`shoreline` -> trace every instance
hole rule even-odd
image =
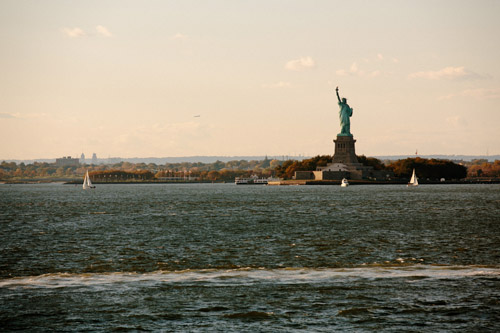
[[[146,180],[144,181],[127,181],[105,182],[93,182],[94,185],[120,185],[125,184],[129,185],[140,184],[234,184],[234,182],[218,181],[162,181]],[[292,186],[303,185],[326,186],[340,186],[341,182],[340,180],[282,180],[278,181],[271,181],[266,185],[273,186]],[[469,180],[443,181],[419,180],[419,185],[443,185],[462,184],[466,185],[483,184],[500,184],[500,179],[495,179],[487,180],[483,179],[479,180]],[[0,185],[12,185],[35,184],[56,184],[58,183],[64,185],[82,185],[84,181],[80,180],[67,181],[61,180],[48,181],[46,180],[20,180],[18,181],[0,181]],[[349,180],[349,186],[354,185],[406,185],[408,181],[404,180],[376,181],[371,180]]]
[[[268,185],[275,186],[314,185],[335,185],[340,186],[342,180],[283,180],[281,181],[269,182]],[[464,184],[464,185],[471,184],[500,184],[500,180],[466,180],[448,181],[440,182],[442,181],[419,180],[419,185],[441,185]],[[354,185],[407,185],[409,181],[405,180],[376,181],[372,180],[348,180],[349,186]]]
[[[160,181],[150,180],[147,180],[143,181],[126,181],[106,182],[102,182],[96,181],[98,182],[92,182],[93,185],[105,185],[110,184],[108,185],[119,184],[132,184],[130,185],[137,184],[201,184],[222,183],[226,183],[228,182],[220,181]],[[79,181],[75,181],[65,182],[64,185],[82,185],[83,183],[82,181],[78,180]]]

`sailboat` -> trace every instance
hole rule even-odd
[[[411,178],[408,184],[407,183],[407,187],[414,186],[418,186],[418,181],[415,171],[415,169],[413,169],[412,177]]]
[[[96,187],[92,184],[92,183],[89,176],[88,170],[87,170],[84,178],[83,185],[83,189],[92,189]]]

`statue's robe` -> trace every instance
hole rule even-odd
[[[339,112],[339,116],[341,128],[341,135],[351,135],[350,130],[350,117],[352,116],[353,110],[351,109],[347,103],[339,102],[340,111]]]

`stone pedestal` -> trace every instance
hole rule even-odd
[[[387,171],[380,172],[375,170],[370,166],[365,166],[358,161],[355,152],[355,141],[352,135],[347,136],[338,135],[335,141],[333,140],[335,144],[335,152],[333,157],[333,161],[324,167],[319,167],[314,171],[296,171],[295,175],[295,179],[335,180],[340,180],[343,178],[358,180],[365,179],[384,179],[390,176]]]
[[[356,156],[355,151],[355,144],[356,140],[353,139],[353,136],[342,136],[338,135],[336,140],[333,140],[335,144],[335,151],[333,159],[333,163],[340,163],[350,165],[356,165],[359,163]]]

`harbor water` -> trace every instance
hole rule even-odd
[[[359,186],[239,186],[232,184],[172,184],[98,185],[96,189],[84,190],[79,186],[56,184],[12,185],[2,184],[0,191],[0,331],[60,331],[271,332],[373,332],[499,332],[500,325],[500,185],[422,185],[413,189],[401,185]]]

